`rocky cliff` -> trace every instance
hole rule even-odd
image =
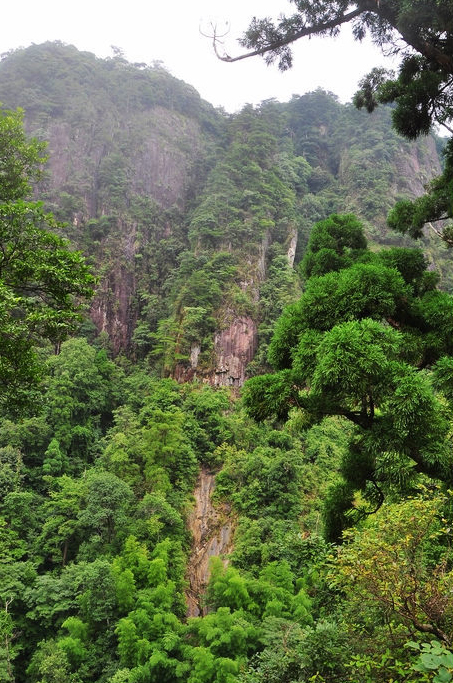
[[[228,557],[233,547],[234,519],[229,508],[220,505],[214,506],[212,499],[215,481],[215,475],[207,469],[201,469],[194,493],[194,506],[188,518],[188,528],[192,535],[192,550],[189,558],[187,575],[188,587],[186,592],[187,616],[192,617],[206,614],[203,597],[209,580],[209,563],[211,557],[221,557],[225,565],[228,563]]]
[[[396,197],[420,195],[426,182],[441,169],[434,137],[412,144],[403,141],[391,130],[389,110],[379,110],[371,117],[337,101],[333,95],[317,91],[283,104],[272,101],[230,117],[216,111],[189,86],[170,76],[161,66],[131,65],[119,56],[104,60],[59,43],[47,43],[11,53],[0,62],[0,86],[5,107],[23,106],[28,131],[49,142],[49,162],[46,176],[36,191],[58,218],[66,223],[65,234],[88,255],[100,280],[90,314],[97,332],[107,332],[113,353],[124,352],[137,359],[147,357],[152,368],[182,379],[198,378],[216,385],[242,385],[251,361],[263,364],[270,323],[298,291],[296,271],[312,224],[333,212],[354,211],[364,220],[369,237],[376,243],[389,244],[401,239],[386,231],[385,216]],[[433,248],[429,256],[442,266],[442,259]],[[272,272],[272,289],[267,285]]]

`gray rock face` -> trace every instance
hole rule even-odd
[[[209,559],[214,556],[221,557],[225,565],[228,563],[228,556],[233,550],[234,519],[226,506],[214,506],[211,498],[215,483],[214,474],[205,469],[201,469],[194,493],[195,505],[188,518],[188,527],[192,534],[192,550],[188,565],[188,572],[187,577],[189,586],[186,592],[187,616],[192,617],[206,614],[207,610],[203,603],[203,596],[209,580]]]
[[[247,365],[253,358],[257,344],[257,324],[249,317],[242,317],[234,320],[228,328],[217,333],[214,340],[216,361],[214,373],[213,384],[217,386],[241,386],[245,379],[245,370]]]

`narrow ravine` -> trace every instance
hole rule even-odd
[[[209,561],[212,556],[220,556],[227,565],[228,555],[232,552],[233,523],[228,506],[224,505],[213,505],[212,498],[215,482],[215,475],[207,469],[203,468],[200,472],[194,492],[195,504],[193,509],[188,518],[188,527],[193,537],[192,551],[188,563],[187,577],[189,585],[186,591],[187,617],[204,615],[208,611],[203,604],[203,599],[209,578]]]

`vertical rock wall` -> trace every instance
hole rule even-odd
[[[214,371],[213,382],[214,386],[241,386],[245,379],[245,372],[247,364],[252,360],[257,346],[257,323],[249,317],[239,317],[234,320],[228,328],[215,334],[214,340],[216,363]]]
[[[211,499],[215,481],[215,475],[206,469],[202,469],[200,473],[194,493],[195,505],[188,519],[188,527],[192,534],[193,540],[191,555],[188,564],[187,577],[189,586],[186,592],[187,616],[192,617],[206,614],[207,610],[203,603],[203,598],[209,579],[209,559],[214,556],[220,556],[227,563],[229,554],[232,550],[232,543],[234,527],[232,519],[229,515],[230,511],[227,506],[214,506]]]

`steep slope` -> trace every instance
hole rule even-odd
[[[399,145],[390,131],[386,109],[369,120],[322,91],[295,99],[288,105],[270,102],[228,118],[215,113],[188,88],[160,70],[113,60],[98,60],[61,45],[45,45],[16,53],[4,60],[5,93],[17,96],[14,78],[30,99],[28,126],[51,139],[51,171],[38,192],[67,224],[66,232],[90,257],[99,277],[97,297],[83,332],[89,337],[104,331],[91,345],[82,337],[64,341],[57,356],[49,348],[41,401],[33,404],[34,415],[0,421],[0,594],[1,600],[0,679],[25,683],[59,681],[192,683],[372,680],[377,683],[419,675],[412,647],[432,648],[431,636],[442,637],[453,624],[450,538],[451,507],[441,494],[435,464],[447,458],[452,361],[445,356],[433,372],[419,361],[451,350],[451,306],[414,254],[360,254],[360,262],[341,271],[341,287],[331,278],[304,309],[315,318],[332,316],[339,335],[314,324],[297,350],[298,374],[282,374],[273,387],[267,375],[251,381],[241,401],[234,400],[244,377],[266,370],[266,350],[275,319],[302,287],[296,269],[313,223],[333,211],[355,210],[366,223],[373,250],[396,239],[384,226],[385,207],[399,192],[418,192],[437,164],[434,145]],[[360,527],[339,552],[320,535],[332,520],[360,520]],[[344,398],[338,413],[320,421],[319,404],[293,388],[314,385],[310,369],[314,359],[322,367],[319,375],[328,413]],[[258,379],[257,401],[278,414],[259,424],[252,420],[250,389]],[[92,99],[107,107],[86,120],[77,103],[90,108]],[[296,336],[289,326],[280,326],[279,337],[288,349]],[[107,334],[114,352],[128,352],[115,363],[106,354]],[[144,106],[141,96],[152,82],[156,99]],[[358,256],[358,244],[350,241],[343,260]],[[429,469],[417,471],[419,450],[424,450]],[[293,411],[283,425],[293,398],[306,409]],[[361,337],[350,335],[355,326],[369,331]],[[392,263],[401,266],[401,276],[386,268]],[[66,79],[67,98],[58,93]],[[152,377],[154,372],[182,380]]]
[[[147,253],[146,268],[160,271],[149,293],[159,298],[158,307],[163,304],[160,289],[167,270],[174,268],[176,255],[187,243],[181,228],[187,207],[205,173],[221,117],[191,87],[173,78],[159,66],[131,65],[120,57],[104,60],[59,43],[48,43],[12,53],[0,63],[0,84],[4,106],[25,108],[28,132],[49,142],[49,174],[37,192],[61,220],[68,221],[67,234],[77,245],[92,255],[100,278],[99,290],[91,313],[97,329],[108,333],[114,351],[129,349],[139,307],[139,293],[143,260],[148,244],[167,243],[158,249],[159,257]]]
[[[45,43],[7,54],[0,63],[0,86],[5,107],[24,107],[28,132],[49,141],[49,164],[47,176],[37,191],[59,219],[68,222],[64,233],[91,258],[100,281],[91,311],[92,335],[106,332],[113,353],[124,352],[134,359],[146,358],[150,369],[185,380],[196,377],[215,385],[241,385],[246,374],[265,369],[266,348],[273,321],[299,291],[296,265],[302,256],[312,224],[333,212],[353,211],[365,222],[367,234],[373,243],[392,244],[402,241],[385,227],[385,215],[397,197],[421,194],[424,184],[440,170],[439,154],[432,136],[409,145],[391,130],[389,109],[380,109],[371,117],[349,105],[341,105],[333,95],[319,91],[295,98],[286,104],[270,101],[228,117],[201,100],[193,88],[169,75],[160,65],[129,64],[119,55],[106,60],[59,43]],[[428,240],[425,245],[432,263],[446,271],[441,246]],[[452,284],[444,273],[444,286]]]
[[[266,109],[255,110],[249,106],[227,124],[228,144],[210,174],[197,206],[191,214],[188,233],[191,250],[184,261],[173,290],[174,302],[171,316],[162,329],[162,352],[165,370],[182,378],[200,377],[215,385],[242,385],[247,365],[254,357],[258,344],[258,327],[264,313],[261,289],[267,279],[270,266],[277,263],[285,282],[284,291],[275,290],[272,294],[277,309],[281,308],[285,297],[297,294],[297,285],[288,257],[295,249],[298,231],[297,208],[305,176],[310,170],[305,160],[297,160],[286,150],[280,134],[284,119],[279,115],[270,121]],[[165,342],[168,325],[172,325],[175,332],[169,346]]]
[[[188,587],[186,592],[187,610],[188,616],[192,617],[208,613],[203,603],[204,594],[209,580],[209,564],[211,557],[221,557],[225,565],[232,550],[232,543],[234,528],[231,506],[225,504],[214,506],[211,499],[214,488],[215,475],[205,468],[201,468],[194,493],[195,505],[188,518],[188,528],[192,536],[192,550],[187,565],[187,573]]]
[[[354,212],[367,223],[368,236],[382,245],[401,241],[401,237],[391,232],[386,225],[386,214],[400,196],[417,196],[423,193],[425,184],[441,172],[440,158],[435,138],[431,135],[421,139],[416,143],[407,142],[391,128],[391,107],[378,108],[372,115],[356,110],[352,104],[342,105],[330,94],[319,90],[298,98],[293,98],[287,105],[289,125],[294,135],[296,153],[304,156],[313,168],[308,184],[310,192],[327,204],[334,198],[337,208],[341,200],[343,211]]]

